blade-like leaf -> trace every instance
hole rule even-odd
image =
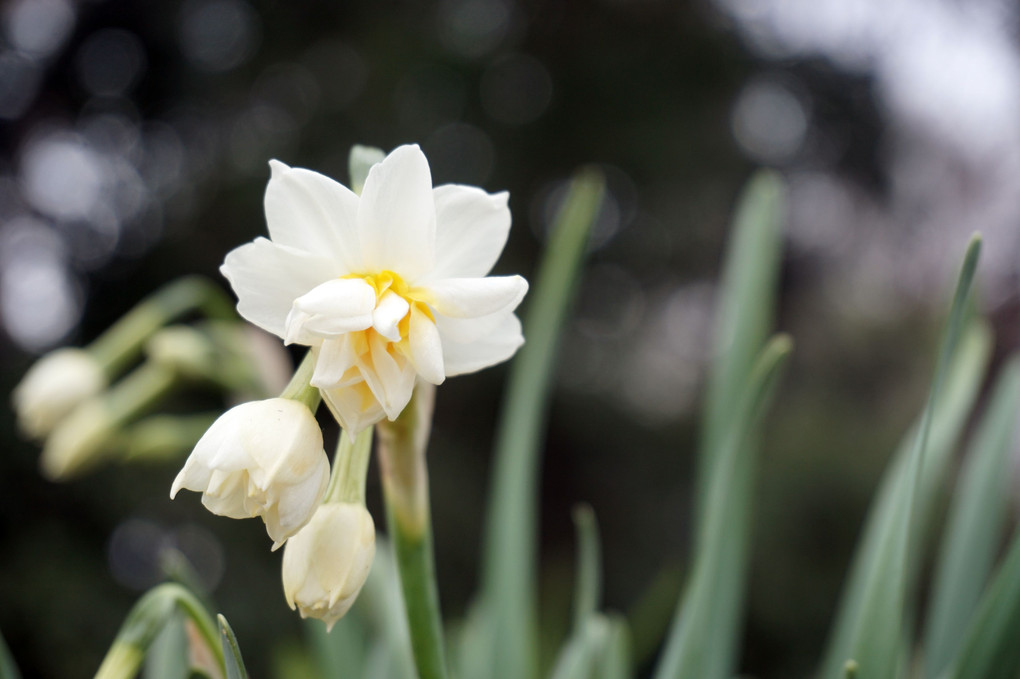
[[[691,576],[675,616],[670,634],[655,674],[656,679],[727,679],[731,676],[743,588],[750,528],[750,508],[755,448],[752,444],[774,389],[780,370],[792,349],[790,337],[779,335],[767,344],[756,362],[732,419],[732,427],[720,450],[711,475],[704,515],[705,525],[696,546]]]
[[[934,679],[940,676],[958,651],[991,571],[1008,514],[1010,490],[1010,460],[1017,416],[1020,411],[1020,358],[1014,357],[1002,372],[965,462],[953,501],[935,573],[931,607],[925,637],[924,676]]]
[[[956,288],[945,333],[938,356],[933,383],[910,453],[896,475],[890,492],[876,519],[881,527],[874,543],[865,542],[865,566],[859,581],[850,584],[859,588],[852,599],[852,617],[840,621],[845,627],[837,630],[845,636],[836,639],[843,645],[830,647],[825,677],[841,677],[846,659],[853,658],[859,667],[858,674],[862,679],[896,677],[904,655],[905,611],[911,575],[911,556],[918,541],[917,532],[919,496],[923,486],[929,435],[939,399],[964,326],[968,300],[980,251],[980,238],[975,236],[968,247]]]
[[[985,594],[964,639],[961,652],[946,675],[946,679],[1010,679],[1016,677],[1020,668],[1020,644],[1016,643],[1020,635],[1020,531],[1014,537],[1007,556]]]
[[[248,676],[236,637],[225,616],[218,614],[217,619],[219,627],[225,667],[226,679],[247,679]]]
[[[184,615],[178,611],[172,617],[157,636],[146,656],[143,675],[145,679],[185,679],[189,678],[188,642],[184,626]]]
[[[552,679],[625,679],[631,676],[630,663],[629,638],[625,621],[620,616],[596,614],[590,616],[576,631],[562,650],[551,675]]]
[[[918,495],[917,519],[919,527],[930,521],[935,497],[950,462],[952,452],[963,430],[968,415],[976,401],[991,352],[991,331],[982,323],[975,323],[968,328],[951,366],[936,409]],[[916,424],[904,438],[885,473],[864,525],[841,599],[834,631],[830,639],[822,677],[840,677],[850,652],[851,636],[859,617],[867,575],[874,570],[878,546],[891,528],[892,510],[900,477],[912,451],[918,429]],[[915,564],[920,562],[915,553],[910,560]]]
[[[711,469],[731,425],[733,404],[738,403],[755,360],[773,328],[779,269],[781,261],[782,226],[785,215],[785,189],[779,175],[763,170],[753,177],[741,195],[733,222],[733,230],[723,270],[714,345],[720,348],[712,363],[708,383],[697,469],[696,492],[698,527],[702,528],[704,505],[707,499]]]
[[[478,628],[486,633],[476,639],[487,647],[477,655],[490,659],[483,679],[521,679],[534,676],[537,670],[536,593],[536,524],[537,486],[541,441],[560,332],[574,292],[589,233],[602,201],[604,182],[597,170],[583,170],[575,177],[559,212],[529,300],[523,327],[527,341],[512,364],[496,441],[491,495],[484,538],[480,615],[487,617]]]
[[[574,629],[580,629],[588,618],[600,609],[601,587],[601,565],[600,544],[596,519],[593,511],[589,505],[580,505],[574,509],[574,520],[578,536],[578,562],[574,601]]]
[[[20,679],[21,675],[14,660],[7,647],[2,635],[0,635],[0,679]]]

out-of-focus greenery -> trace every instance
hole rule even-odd
[[[730,138],[730,107],[743,78],[760,68],[708,6],[693,3],[578,3],[440,2],[415,4],[243,2],[256,23],[256,49],[248,60],[225,72],[203,71],[183,56],[179,40],[183,15],[201,3],[112,1],[78,4],[77,20],[63,50],[44,64],[40,94],[21,118],[0,123],[5,166],[15,166],[30,136],[49,125],[73,127],[96,113],[111,112],[142,125],[181,120],[182,181],[158,207],[161,237],[143,255],[120,252],[98,267],[79,266],[85,316],[66,342],[88,342],[157,285],[188,272],[213,276],[226,251],[265,232],[261,204],[269,156],[343,179],[350,145],[422,142],[438,182],[460,181],[510,193],[515,225],[498,271],[531,275],[548,219],[545,200],[574,167],[589,162],[604,163],[618,213],[605,218],[567,337],[574,348],[560,366],[546,445],[541,502],[543,636],[568,628],[574,545],[571,508],[580,500],[595,507],[603,543],[605,608],[618,610],[634,602],[662,568],[682,569],[694,523],[691,494],[699,422],[688,392],[662,394],[680,404],[664,416],[644,417],[622,395],[638,383],[598,389],[599,379],[637,338],[680,326],[697,381],[712,350],[697,345],[698,327],[710,325],[701,308],[676,293],[688,284],[717,279],[731,206],[750,169]],[[885,464],[922,402],[934,353],[936,323],[921,310],[894,318],[865,317],[832,301],[811,258],[800,254],[784,261],[778,326],[797,339],[797,350],[765,431],[760,459],[741,672],[763,677],[802,676],[815,668],[865,510]],[[207,557],[197,570],[232,623],[253,674],[266,677],[276,655],[290,652],[303,629],[282,599],[278,554],[270,554],[261,525],[209,516],[194,497],[168,502],[175,463],[104,468],[81,480],[55,486],[37,473],[37,447],[20,439],[8,413],[0,434],[0,630],[26,677],[82,676],[94,671],[135,599],[157,578],[159,546],[175,546]],[[436,549],[444,612],[460,618],[480,576],[476,569],[495,415],[506,369],[451,380],[439,390],[430,458]],[[144,47],[146,70],[127,97],[92,97],[80,85],[77,55],[94,32],[111,26],[133,32]],[[548,105],[532,122],[508,123],[485,108],[498,66],[517,54],[537,60],[553,84]],[[506,13],[505,32],[474,47],[455,29],[471,25],[472,6]],[[8,394],[33,358],[4,337],[0,391]],[[223,407],[216,397],[189,391],[188,406]],[[369,483],[369,507],[380,517],[379,486]],[[121,570],[110,572],[114,550]]]

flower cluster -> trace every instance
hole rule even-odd
[[[348,441],[383,418],[395,420],[410,402],[417,379],[436,386],[450,376],[474,371],[509,359],[524,341],[515,311],[528,288],[521,276],[487,277],[505,244],[511,223],[507,193],[489,194],[475,187],[448,185],[433,188],[428,162],[417,146],[401,146],[369,169],[361,195],[320,174],[274,162],[264,201],[270,239],[260,238],[229,253],[221,269],[238,296],[238,310],[245,319],[291,343],[310,347],[311,369],[299,371],[284,397],[240,405],[223,415],[202,437],[172,486],[171,498],[182,488],[203,492],[202,503],[213,513],[235,518],[262,516],[275,549],[289,539],[283,565],[284,591],[290,605],[331,625],[348,610],[364,583],[374,555],[374,524],[362,501],[326,495],[330,468],[310,403],[295,394],[312,391],[317,404],[319,393],[343,428]]]

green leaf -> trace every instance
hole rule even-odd
[[[560,332],[574,293],[589,234],[602,202],[604,179],[596,170],[581,170],[572,181],[566,198],[559,211],[527,305],[523,328],[527,340],[511,366],[505,403],[498,428],[483,553],[481,599],[475,609],[482,618],[478,629],[485,634],[475,642],[486,647],[474,654],[489,658],[483,679],[525,679],[537,673],[536,586],[537,552],[537,489],[540,452]]]
[[[961,434],[978,395],[991,352],[992,340],[990,331],[984,323],[973,323],[964,336],[947,376],[933,419],[926,460],[922,473],[916,515],[919,527],[930,522],[936,496],[951,460],[951,454]],[[842,595],[834,630],[830,639],[822,677],[840,677],[850,652],[851,636],[859,618],[865,584],[869,573],[873,572],[879,544],[892,527],[893,509],[900,478],[912,452],[919,428],[916,424],[904,438],[886,471],[867,517]],[[916,543],[909,563],[916,565],[920,561]],[[910,584],[916,579],[916,568],[912,567]]]
[[[850,585],[853,590],[847,613],[842,611],[834,644],[830,646],[824,677],[842,677],[845,660],[852,657],[858,666],[858,676],[864,679],[896,677],[906,653],[904,642],[907,600],[913,567],[911,563],[919,548],[918,525],[922,523],[925,485],[926,454],[933,420],[937,414],[936,408],[964,327],[968,300],[980,251],[981,239],[975,235],[967,249],[951,307],[947,328],[940,348],[933,382],[917,433],[904,463],[896,466],[890,492],[879,498],[876,536],[865,534],[861,571],[853,575]]]
[[[0,679],[20,679],[21,676],[16,664],[4,640],[2,635],[0,635]]]
[[[221,614],[217,616],[224,659],[224,665],[227,679],[247,679],[248,676],[236,637],[225,616]]]
[[[1020,357],[1014,357],[1003,370],[965,461],[953,500],[934,577],[933,591],[925,638],[924,676],[934,679],[940,676],[958,652],[992,569],[1009,511],[1010,493],[1010,464],[1017,414],[1020,410]]]
[[[147,592],[130,611],[96,674],[96,679],[126,679],[134,677],[141,665],[146,653],[157,636],[179,609],[194,623],[195,628],[217,665],[223,666],[222,650],[215,625],[200,601],[190,591],[175,583],[164,583]]]
[[[625,679],[631,676],[629,641],[626,625],[622,617],[595,613],[588,617],[564,647],[550,676],[554,679]]]
[[[964,639],[961,652],[946,675],[946,679],[1012,679],[1020,670],[1020,644],[1016,643],[1020,635],[1020,532],[1016,532],[1007,556],[985,594]]]
[[[184,627],[184,616],[180,611],[176,611],[154,640],[146,656],[143,675],[147,679],[185,679],[189,678],[188,642]]]
[[[601,589],[601,567],[600,544],[597,523],[593,510],[587,504],[575,507],[573,515],[578,537],[578,563],[574,602],[574,629],[580,629],[588,618],[597,612],[600,607]]]
[[[749,181],[739,200],[723,270],[714,345],[722,348],[712,362],[708,380],[695,485],[697,527],[702,530],[712,467],[731,425],[733,406],[741,397],[754,362],[773,327],[782,250],[782,226],[785,216],[785,188],[780,177],[773,172],[761,171]]]
[[[752,370],[744,392],[732,417],[729,434],[721,445],[710,479],[704,514],[705,524],[695,548],[692,572],[679,606],[661,659],[654,675],[657,679],[727,679],[731,676],[749,541],[755,437],[782,368],[792,349],[790,337],[780,335],[772,339],[762,351]]]

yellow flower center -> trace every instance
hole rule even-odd
[[[416,309],[428,317],[430,321],[435,322],[435,318],[426,300],[427,294],[425,289],[410,287],[399,274],[389,270],[385,270],[374,274],[350,274],[342,277],[346,279],[361,279],[375,290],[377,305],[387,292],[392,292],[400,297],[408,303],[408,310],[399,321],[397,325],[400,337],[399,342],[387,341],[395,344],[409,355],[408,339],[410,326],[410,317],[412,309]],[[363,332],[376,332],[372,327]]]

